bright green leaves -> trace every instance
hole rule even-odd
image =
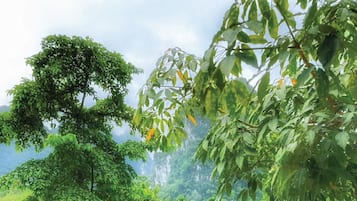
[[[46,146],[48,146],[55,147],[63,144],[70,143],[78,144],[78,142],[75,135],[73,134],[68,134],[64,136],[61,136],[57,134],[49,134],[45,142]]]
[[[266,72],[261,79],[261,80],[258,87],[258,100],[261,101],[262,101],[264,97],[265,97],[268,92],[268,90],[270,79],[270,73],[268,72]]]
[[[178,48],[167,50],[165,55],[160,58],[157,63],[157,68],[151,74],[148,81],[142,88],[139,93],[139,107],[134,116],[133,120],[141,132],[153,149],[158,149],[167,150],[181,144],[186,135],[183,129],[184,121],[188,115],[193,115],[188,100],[193,97],[194,92],[193,77],[197,74],[198,70],[199,59],[191,54],[188,54]],[[235,60],[227,60],[222,63],[222,70],[227,72],[232,70]],[[222,80],[223,74],[218,69],[216,79]],[[210,60],[201,65],[207,65],[207,71],[211,71]],[[146,133],[155,128],[155,133],[148,138]],[[217,87],[221,87],[222,83],[218,81],[212,86]],[[214,55],[213,53],[208,51],[206,57]],[[202,92],[199,96],[203,99],[206,94]]]

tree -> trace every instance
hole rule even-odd
[[[21,149],[33,144],[38,150],[47,145],[52,147],[52,151],[48,157],[42,160],[31,160],[22,165],[12,172],[0,179],[1,187],[6,188],[13,186],[18,187],[24,186],[33,190],[35,198],[46,200],[131,200],[130,196],[132,180],[135,176],[135,171],[126,163],[125,158],[137,159],[145,157],[145,146],[141,143],[129,141],[118,145],[112,138],[111,130],[115,124],[121,125],[122,121],[131,122],[133,109],[124,103],[124,97],[127,92],[126,85],[130,82],[132,74],[140,71],[132,65],[124,61],[119,53],[111,52],[89,38],[71,37],[60,35],[52,35],[45,38],[42,42],[42,50],[26,60],[33,70],[33,78],[24,80],[10,92],[13,96],[10,112],[1,114],[0,133],[4,142],[15,139],[17,146]],[[57,134],[49,134],[48,125],[59,130]]]
[[[212,174],[219,177],[220,184],[218,190],[218,194],[230,193],[235,183],[241,180],[247,181],[247,188],[240,192],[239,198],[243,200],[254,199],[258,191],[262,191],[265,200],[355,200],[357,193],[357,160],[356,156],[357,146],[356,119],[357,87],[357,2],[350,0],[332,1],[317,1],[297,0],[296,5],[289,1],[246,0],[234,2],[227,11],[222,24],[202,58],[189,54],[178,48],[170,49],[158,61],[157,66],[140,92],[139,108],[134,116],[134,122],[141,125],[141,132],[145,135],[151,128],[156,130],[148,139],[154,147],[163,149],[180,143],[185,136],[182,123],[186,118],[196,124],[194,116],[200,113],[212,119],[212,126],[209,132],[196,151],[196,158],[203,161],[212,160],[216,164]],[[241,74],[247,69],[254,70],[255,75],[247,80]]]

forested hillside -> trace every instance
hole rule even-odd
[[[160,196],[169,200],[175,200],[181,196],[193,201],[206,200],[214,197],[217,186],[217,181],[213,178],[211,178],[211,172],[213,168],[213,164],[203,164],[195,160],[194,154],[200,142],[207,133],[210,125],[208,120],[198,120],[199,124],[195,127],[191,122],[186,122],[186,129],[188,134],[188,138],[178,150],[172,152],[166,153],[159,152],[154,154],[154,158],[153,163],[154,167],[154,183],[161,186]]]

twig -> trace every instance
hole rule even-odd
[[[251,124],[242,120],[238,119],[237,121],[243,124],[252,128],[258,128],[258,126],[254,125]]]
[[[295,44],[295,48],[297,48],[299,53],[300,57],[303,61],[307,68],[311,66],[304,53],[301,47],[300,43],[299,43],[294,35],[290,25],[289,24],[289,23],[286,16],[285,16],[279,3],[276,0],[276,6],[278,10],[282,16],[284,21],[286,24],[290,34]]]

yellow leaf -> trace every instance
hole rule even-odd
[[[198,124],[196,120],[192,115],[188,115],[188,118],[196,127]]]
[[[291,82],[294,87],[297,83],[297,80],[293,78],[292,80],[291,78]]]
[[[183,81],[184,81],[184,77],[183,73],[179,70],[177,70],[178,77]]]
[[[148,131],[150,132],[148,132],[146,137],[146,141],[150,141],[153,136],[155,132],[156,128],[153,128]]]
[[[284,83],[284,79],[282,78],[278,80],[278,84],[277,87],[280,88],[281,88]]]

